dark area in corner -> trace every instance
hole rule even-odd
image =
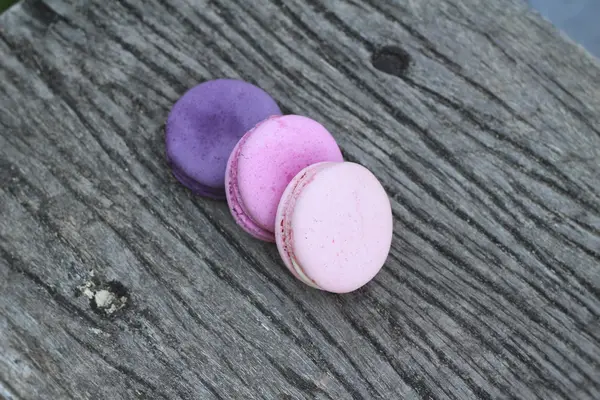
[[[0,0],[0,14],[14,3],[17,1],[15,0]]]

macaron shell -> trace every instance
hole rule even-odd
[[[344,293],[358,289],[372,279],[384,264],[391,246],[393,227],[393,220],[389,199],[384,189],[374,175],[365,168],[357,164],[346,162],[337,164],[319,171],[297,196],[292,213],[286,218],[291,218],[290,226],[293,231],[292,243],[294,258],[306,276],[320,288],[329,292]]]
[[[168,117],[166,125],[166,145],[167,157],[177,179],[197,194],[220,198],[225,198],[224,179],[226,164],[232,150],[240,138],[260,121],[272,115],[280,115],[281,111],[273,99],[263,90],[247,82],[229,79],[219,79],[200,84],[187,91],[174,105]]]
[[[331,134],[319,123],[309,118],[295,115],[287,115],[269,119],[254,130],[243,146],[238,162],[237,186],[245,209],[252,220],[263,229],[270,231],[274,231],[277,208],[282,195],[289,182],[304,168],[315,163],[325,161],[343,161],[341,151]]]

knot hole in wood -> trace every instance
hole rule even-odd
[[[384,46],[373,53],[371,60],[373,67],[382,72],[396,76],[401,77],[405,75],[411,63],[411,56],[403,49],[397,46]]]

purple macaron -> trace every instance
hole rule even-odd
[[[242,136],[260,122],[273,115],[281,115],[281,111],[273,99],[263,90],[247,82],[228,79],[219,79],[200,84],[186,92],[174,105],[168,117],[166,125],[166,154],[174,176],[184,185],[199,195],[217,199],[225,199],[225,172],[228,159],[233,149]]]

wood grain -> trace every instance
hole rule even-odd
[[[600,399],[600,63],[516,0],[368,1],[346,0],[143,0],[24,0],[0,17],[0,396],[9,399],[347,399],[537,399]],[[384,184],[392,200],[395,223],[394,247],[382,272],[367,287],[344,297],[322,293],[304,287],[286,271],[273,246],[253,240],[236,227],[225,204],[196,198],[175,182],[165,165],[162,125],[170,107],[190,86],[215,77],[239,77],[270,91],[286,112],[306,115],[321,121],[337,138],[347,159],[367,165]]]

